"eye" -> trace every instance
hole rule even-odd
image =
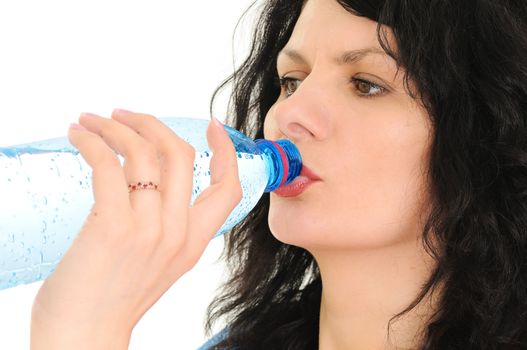
[[[279,78],[279,84],[283,92],[285,92],[286,97],[288,97],[292,95],[296,90],[300,84],[301,80],[289,77],[283,77]]]
[[[382,95],[387,92],[387,89],[379,85],[364,79],[358,78],[352,78],[351,81],[357,91],[359,96],[369,98],[378,96]]]

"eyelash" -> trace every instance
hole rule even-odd
[[[293,94],[287,94],[287,84],[290,82],[300,81],[298,79],[287,77],[283,76],[285,77],[282,77],[278,78],[278,85],[281,89],[282,92],[285,92],[287,97],[291,96]]]
[[[360,96],[366,98],[371,98],[378,97],[384,95],[387,91],[387,89],[379,85],[367,80],[359,78],[351,78],[351,81],[355,86],[359,83],[363,83],[369,85],[370,88],[377,89],[380,91],[378,92],[370,95],[366,94],[361,94],[359,93]]]
[[[362,83],[366,84],[371,88],[375,89],[379,89],[380,92],[372,94],[366,94],[358,93],[359,96],[365,98],[371,98],[378,97],[384,95],[387,91],[387,89],[379,85],[367,80],[359,78],[351,78],[350,81],[356,88],[358,83]],[[282,91],[287,93],[286,89],[289,82],[301,81],[298,79],[283,76],[278,79],[278,84]],[[288,98],[293,93],[286,95]]]

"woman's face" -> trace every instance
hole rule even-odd
[[[395,62],[382,51],[377,39],[376,22],[351,14],[334,0],[308,0],[303,10],[290,39],[278,57],[277,72],[284,82],[280,96],[267,114],[264,126],[265,137],[269,139],[289,138],[298,146],[305,164],[321,178],[296,197],[281,197],[274,193],[270,195],[269,225],[274,235],[281,241],[309,249],[356,249],[381,247],[415,239],[420,235],[422,225],[419,218],[429,200],[425,174],[429,158],[428,153],[433,134],[428,115],[423,107],[406,93],[403,84],[403,69],[397,75]]]

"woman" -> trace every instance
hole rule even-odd
[[[254,137],[289,138],[299,147],[304,163],[318,179],[292,196],[280,190],[265,196],[247,218],[227,236],[227,255],[234,274],[210,309],[209,327],[219,316],[226,317],[228,327],[202,348],[238,349],[527,349],[527,3],[520,1],[372,0],[271,0],[264,9],[250,56],[234,76],[234,117],[230,124]],[[87,346],[91,349],[126,348],[134,325],[163,292],[194,264],[209,239],[241,197],[233,150],[223,129],[211,125],[207,135],[216,155],[211,189],[199,199],[198,207],[186,209],[190,192],[192,151],[151,117],[117,110],[110,119],[81,116],[80,124],[88,130],[71,129],[70,138],[94,169],[95,204],[83,230],[53,275],[43,285],[33,305],[32,342],[35,349]],[[160,182],[159,191],[126,191],[126,184],[149,179]],[[99,248],[89,267],[80,264],[94,245]],[[128,163],[121,170],[111,149],[123,153]],[[199,211],[208,211],[209,222],[197,221]]]

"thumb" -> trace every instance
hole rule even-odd
[[[240,186],[238,172],[238,165],[235,147],[224,126],[218,119],[214,118],[209,124],[207,130],[207,138],[209,146],[213,153],[210,163],[210,172],[211,176],[210,185],[198,196],[194,202],[193,207],[195,207],[201,202],[210,196],[218,187],[229,188],[233,189]],[[232,197],[236,197],[234,192]]]
[[[213,152],[213,156],[210,163],[211,177],[211,185],[219,183],[223,181],[225,177],[238,176],[238,167],[235,147],[227,131],[222,123],[217,119],[213,117],[212,121],[209,124],[207,131],[207,138],[209,146]]]
[[[233,143],[223,125],[214,118],[209,124],[207,131],[207,137],[209,146],[213,152],[213,156],[210,163],[211,179],[211,184],[196,199],[193,205],[189,210],[189,219],[190,227],[189,238],[192,240],[196,239],[199,242],[208,242],[212,236],[216,233],[242,198],[242,190],[239,179],[237,158],[235,149]]]

